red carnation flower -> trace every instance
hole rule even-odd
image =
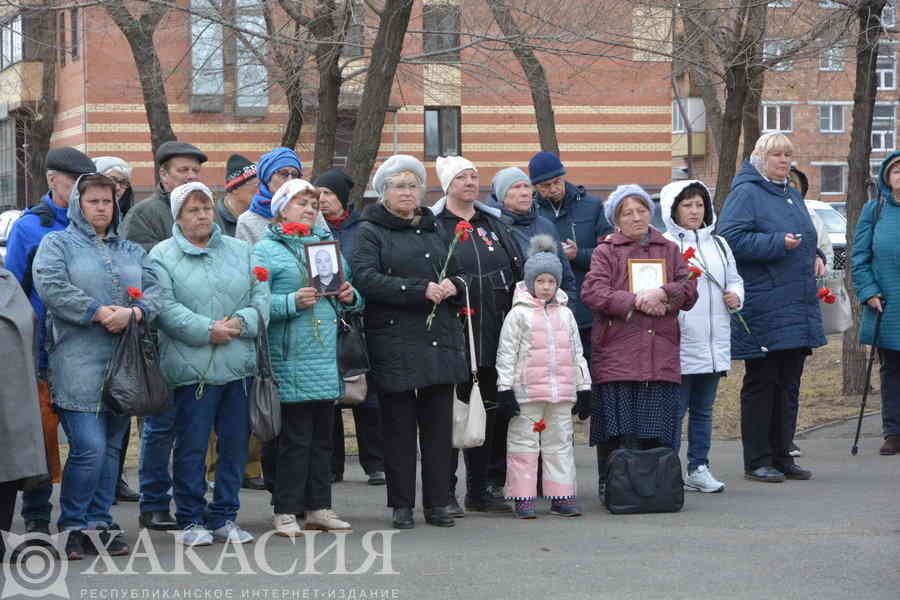
[[[475,310],[469,307],[462,307],[459,311],[459,315],[464,317],[467,316],[473,316],[477,313],[476,312]]]
[[[539,419],[541,420],[535,422],[533,426],[533,431],[536,432],[540,433],[546,429],[546,424],[543,418]]]
[[[695,279],[700,277],[704,273],[701,269],[695,266],[689,266],[688,269],[690,273],[689,279]]]
[[[830,293],[831,295],[831,290],[827,287],[823,287],[818,290],[817,295],[818,298],[824,300]]]
[[[269,278],[269,274],[268,270],[260,266],[252,268],[252,272],[258,282],[266,282]]]
[[[127,293],[130,301],[134,302],[143,298],[143,293],[139,288],[135,287],[127,287]]]
[[[826,304],[833,304],[836,302],[837,298],[835,294],[830,293],[824,297],[823,300]]]
[[[461,220],[456,225],[454,233],[457,238],[461,241],[465,241],[469,239],[470,232],[475,231],[471,224],[467,221]]]
[[[696,250],[694,247],[689,247],[688,249],[684,251],[682,255],[684,260],[687,262],[688,261],[692,258],[694,257]]]
[[[282,225],[282,231],[287,235],[293,235],[301,237],[310,235],[310,227],[304,224],[295,222],[289,222]]]

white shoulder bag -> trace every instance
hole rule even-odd
[[[486,423],[486,411],[484,406],[477,376],[477,362],[474,341],[468,286],[463,282],[465,289],[467,312],[468,341],[469,345],[472,382],[472,386],[468,405],[459,400],[455,389],[453,395],[453,447],[462,449],[481,446],[485,443]]]

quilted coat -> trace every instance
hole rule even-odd
[[[160,289],[160,314],[158,319],[161,367],[169,384],[174,387],[195,384],[202,380],[209,384],[221,385],[256,374],[255,338],[259,324],[256,306],[266,319],[270,308],[268,286],[259,283],[252,275],[251,247],[240,240],[222,234],[218,225],[214,225],[207,248],[198,247],[187,241],[177,223],[172,227],[172,236],[154,246],[150,253],[150,270]],[[242,318],[245,324],[239,336],[223,346],[210,343],[210,329],[214,321],[235,316]]]
[[[426,320],[434,305],[424,296],[427,283],[435,280],[446,259],[448,247],[436,230],[434,215],[427,209],[417,208],[418,223],[414,224],[390,213],[380,203],[364,209],[351,262],[355,276],[354,284],[366,299],[365,315],[367,339],[372,370],[370,379],[381,392],[396,393],[442,384],[463,383],[470,377],[462,320],[457,316],[465,297],[462,293],[439,304],[430,330],[426,328]],[[454,281],[467,280],[461,268],[452,258],[447,273]]]
[[[336,298],[320,297],[312,307],[298,311],[295,301],[296,290],[310,286],[304,249],[306,244],[333,239],[327,229],[313,228],[311,235],[303,238],[283,234],[280,225],[271,225],[253,249],[253,261],[269,270],[269,286],[271,293],[271,309],[268,333],[273,372],[279,387],[279,396],[282,403],[306,402],[338,399],[344,395],[344,385],[337,368],[337,314],[334,307],[351,312],[362,311],[363,298],[357,293],[353,304],[348,306],[340,305]],[[342,257],[345,281],[352,281],[351,272],[346,260]]]
[[[615,233],[600,241],[594,251],[590,269],[582,287],[582,301],[593,313],[591,371],[593,383],[606,383],[619,381],[681,383],[681,367],[679,358],[680,334],[677,316],[680,310],[689,310],[697,300],[697,281],[689,278],[689,271],[676,245],[651,227],[646,243],[635,241],[620,233]],[[663,317],[654,317],[633,309],[636,295],[629,290],[627,262],[631,259],[665,259],[667,283],[663,286],[668,298],[670,309]]]
[[[33,272],[36,289],[47,310],[47,337],[45,341],[49,354],[50,382],[54,404],[66,410],[89,412],[103,410],[99,394],[117,336],[91,320],[99,308],[106,305],[129,306],[127,287],[143,290],[144,298],[133,304],[141,308],[148,322],[155,318],[157,305],[157,289],[151,285],[144,285],[143,270],[148,263],[145,251],[136,243],[118,237],[118,211],[105,239],[101,239],[83,215],[80,206],[80,196],[76,186],[71,193],[68,210],[69,225],[62,231],[51,232],[44,237],[35,257]]]
[[[900,204],[895,199],[885,180],[884,166],[900,154],[896,152],[885,159],[879,177],[880,198],[869,202],[864,205],[855,230],[851,261],[854,286],[859,302],[864,303],[870,298],[879,294],[887,301],[879,332],[877,347],[900,351],[900,243]],[[875,311],[864,305],[860,336],[860,343],[870,345],[874,342]],[[877,221],[875,221],[876,205],[879,200],[883,202]]]
[[[680,312],[681,343],[680,356],[683,375],[721,372],[729,370],[731,365],[731,327],[741,327],[739,320],[732,316],[725,304],[722,290],[705,275],[698,279],[698,300],[690,310]],[[667,228],[664,237],[674,242],[682,253],[689,248],[694,248],[698,259],[709,269],[715,280],[727,290],[735,293],[743,303],[744,296],[743,281],[738,272],[736,262],[726,241],[713,234],[716,220],[714,208],[710,206],[711,223],[696,230],[686,230],[673,221],[672,210],[675,198],[686,186],[697,182],[686,180],[665,186],[660,194],[660,205],[663,220]]]
[[[524,282],[519,282],[515,290],[512,308],[505,318],[501,332],[496,364],[498,390],[513,389],[518,403],[537,402],[575,402],[577,391],[590,390],[591,382],[588,366],[584,356],[575,316],[567,306],[568,297],[564,291],[558,289],[555,299],[547,302],[534,297],[528,290]]]
[[[763,357],[766,353],[759,347],[764,346],[770,351],[819,347],[827,343],[825,339],[814,271],[817,254],[817,233],[798,191],[786,184],[779,184],[766,179],[748,161],[744,161],[741,170],[735,177],[718,223],[718,231],[727,241],[732,250],[744,282],[746,298],[742,312],[752,333],[748,335],[743,327],[731,327],[732,358],[744,360]],[[786,250],[784,240],[786,233],[802,234],[801,244],[793,250]]]

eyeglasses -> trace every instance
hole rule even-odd
[[[403,191],[416,191],[422,189],[422,185],[414,183],[399,183],[397,184],[391,184],[389,187],[392,189]]]
[[[281,178],[286,180],[295,179],[302,177],[302,172],[292,169],[285,168],[277,170],[273,173],[273,176],[277,175]]]

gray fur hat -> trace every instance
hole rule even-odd
[[[554,277],[559,288],[562,277],[562,265],[556,253],[556,243],[550,235],[542,234],[530,238],[529,256],[524,266],[524,281],[529,292],[534,296],[535,292],[534,282],[537,276],[544,273],[548,273]]]

